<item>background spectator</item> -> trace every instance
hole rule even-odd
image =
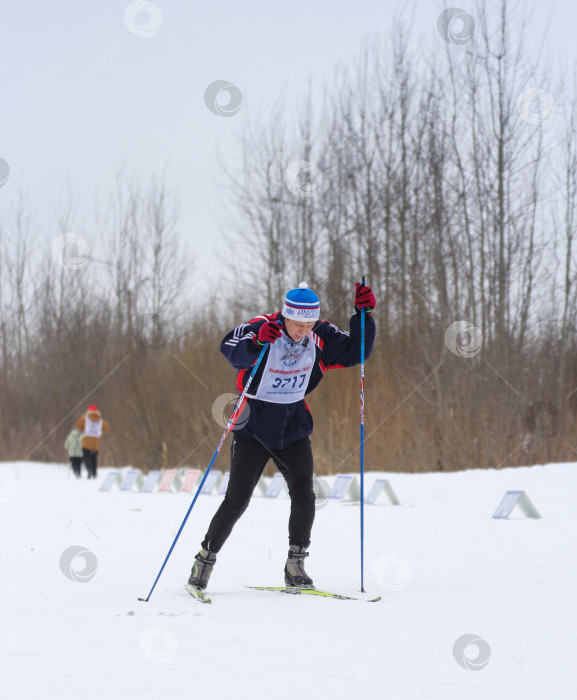
[[[99,409],[96,405],[90,405],[86,413],[77,422],[75,427],[82,431],[82,448],[83,458],[88,474],[88,478],[96,478],[97,472],[97,467],[98,453],[100,445],[100,439],[102,435],[109,432],[110,428],[107,422],[102,419]]]

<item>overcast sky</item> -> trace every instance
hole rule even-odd
[[[51,241],[58,233],[59,202],[71,199],[77,204],[76,224],[91,246],[98,248],[97,233],[92,227],[97,199],[105,200],[114,187],[115,178],[122,165],[145,188],[164,174],[181,201],[179,231],[195,261],[198,274],[219,275],[223,193],[221,160],[236,168],[235,147],[244,122],[265,116],[283,91],[296,114],[311,75],[319,87],[332,76],[335,66],[353,62],[366,38],[391,33],[395,17],[401,17],[424,45],[444,47],[436,22],[445,5],[437,0],[417,0],[413,3],[384,0],[232,1],[148,0],[5,0],[0,3],[0,158],[9,165],[9,178],[0,189],[0,212],[26,190],[44,235]],[[576,58],[577,0],[530,3],[533,13],[531,43],[537,52],[538,38],[545,34],[550,56],[572,64]],[[218,105],[226,104],[223,95],[231,100],[232,117],[212,113],[205,102],[205,89],[216,81],[226,81],[236,87],[220,93]],[[462,11],[474,13],[473,3],[454,0]]]

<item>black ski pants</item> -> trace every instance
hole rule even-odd
[[[203,549],[207,549],[215,553],[219,552],[235,525],[247,508],[255,488],[269,459],[271,459],[285,479],[288,487],[291,503],[289,522],[289,544],[308,547],[315,514],[315,496],[313,486],[313,459],[311,442],[308,437],[301,439],[284,449],[271,449],[258,441],[234,436],[231,448],[231,462],[229,482],[224,499],[214,516],[202,544]]]
[[[88,478],[96,478],[97,474],[98,451],[94,451],[83,448],[83,460],[88,474]]]
[[[82,457],[78,457],[76,456],[74,457],[69,457],[71,464],[73,472],[77,477],[81,477],[81,469]]]

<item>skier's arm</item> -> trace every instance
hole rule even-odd
[[[350,367],[360,363],[361,333],[361,321],[359,313],[355,313],[350,319],[349,325],[350,329],[349,333],[340,330],[332,324],[327,324],[328,328],[324,329],[323,338],[324,343],[321,358],[322,362],[327,368]],[[365,321],[365,359],[369,358],[373,348],[376,332],[375,321],[367,313]]]
[[[246,324],[241,324],[227,334],[223,339],[221,343],[220,350],[233,367],[239,370],[249,368],[256,360],[262,348],[257,342],[260,327],[268,321],[264,317],[257,321]]]
[[[365,358],[369,358],[372,350],[376,333],[376,328],[371,313],[376,304],[376,298],[370,287],[357,282],[355,286],[355,294],[354,305],[356,313],[352,316],[349,323],[350,333],[344,333],[330,323],[325,330],[324,342],[321,359],[327,368],[334,367],[350,367],[360,363],[361,359],[361,313],[365,313]]]

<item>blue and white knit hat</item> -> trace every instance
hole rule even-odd
[[[309,289],[307,283],[301,282],[299,287],[291,290],[286,294],[282,310],[282,315],[286,319],[303,322],[309,322],[318,320],[320,315],[320,302],[316,293]]]

